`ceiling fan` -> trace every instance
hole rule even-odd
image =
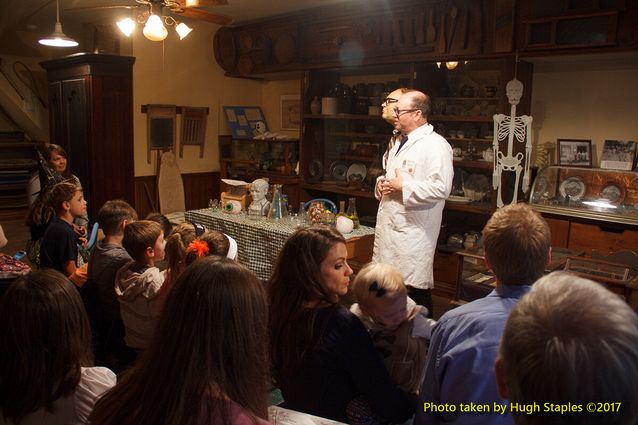
[[[168,25],[174,25],[181,38],[185,37],[180,30],[180,26],[184,28],[187,35],[191,29],[177,21],[172,15],[214,23],[222,26],[226,26],[233,22],[233,18],[225,15],[205,10],[210,7],[228,5],[228,0],[135,0],[135,4],[122,4],[72,8],[65,11],[72,12],[101,9],[135,9],[142,8],[141,13],[137,18],[137,23],[145,23],[144,35],[151,40],[156,41],[163,40],[166,36],[166,30],[163,25],[162,21]],[[118,27],[128,36],[136,24],[132,19],[128,19],[127,25],[130,27],[128,32],[118,23]],[[158,32],[157,40],[146,33],[154,30]],[[156,27],[150,29],[150,26]]]

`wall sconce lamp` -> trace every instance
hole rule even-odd
[[[54,28],[54,32],[48,36],[39,40],[38,42],[43,45],[55,47],[76,47],[79,43],[73,39],[65,35],[62,30],[62,27],[59,16],[59,0],[56,0],[56,22]]]

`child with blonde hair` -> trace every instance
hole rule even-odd
[[[407,296],[407,290],[400,272],[392,265],[380,263],[370,263],[359,272],[353,282],[353,291],[358,302],[351,307],[351,312],[358,316],[368,330],[375,346],[382,356],[386,367],[397,386],[406,392],[417,394],[421,384],[429,341],[435,321],[426,317],[428,313],[426,308],[418,305]]]

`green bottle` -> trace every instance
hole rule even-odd
[[[356,198],[352,197],[350,199],[349,197],[348,208],[346,214],[348,218],[352,220],[354,224],[354,229],[359,228],[360,224],[360,223],[356,208]]]

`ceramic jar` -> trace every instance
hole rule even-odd
[[[311,114],[320,114],[321,112],[321,102],[318,96],[315,96],[311,102],[310,107]]]

